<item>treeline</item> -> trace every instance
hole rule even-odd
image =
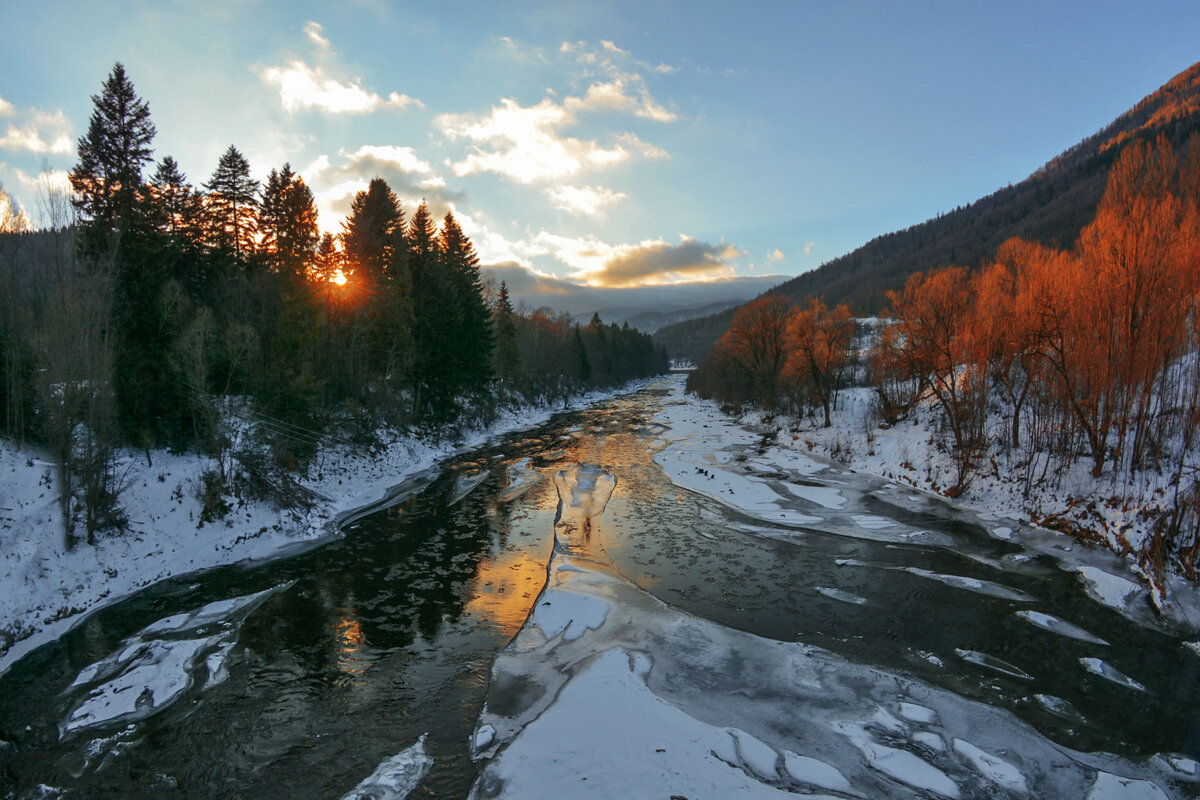
[[[303,465],[324,440],[370,445],[380,427],[419,429],[435,436],[466,420],[488,419],[505,402],[544,401],[666,370],[665,356],[641,333],[602,325],[568,326],[544,313],[515,312],[503,285],[497,291],[481,278],[477,254],[451,212],[435,221],[425,202],[408,214],[385,181],[377,177],[357,195],[339,236],[320,232],[312,192],[288,164],[272,170],[262,186],[250,176],[250,164],[234,145],[223,153],[209,181],[195,188],[169,155],[158,161],[147,179],[156,127],[119,63],[103,84],[70,177],[71,194],[47,192],[50,229],[35,232],[11,209],[0,225],[0,433],[47,446],[58,461],[67,546],[81,527],[90,542],[98,530],[126,525],[119,503],[120,479],[114,467],[114,448],[133,445],[151,459],[154,448],[193,449],[215,458],[202,493],[208,517],[224,514],[234,493],[259,494],[283,503],[305,502],[304,494],[287,473]]]
[[[1072,249],[1058,249],[1016,238],[1002,244],[994,258],[975,269],[948,267],[910,276],[902,291],[889,293],[890,312],[863,361],[885,421],[894,422],[925,401],[940,409],[958,474],[952,495],[964,491],[990,454],[1003,453],[1027,491],[1038,484],[1059,482],[1080,459],[1090,464],[1094,478],[1107,478],[1120,502],[1136,504],[1147,475],[1163,476],[1173,495],[1140,556],[1155,571],[1173,560],[1193,580],[1200,555],[1200,487],[1196,449],[1200,414],[1200,137],[1191,139],[1180,158],[1168,140],[1131,143],[1114,163],[1094,220],[1083,229]],[[778,408],[793,390],[788,365],[798,358],[796,311],[781,327],[782,312],[763,313],[788,302],[776,297],[738,315],[753,333],[783,331],[757,339],[733,325],[694,377],[692,385],[700,392],[728,400],[752,400]],[[784,354],[771,356],[778,341]]]

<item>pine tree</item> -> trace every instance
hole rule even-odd
[[[365,285],[376,286],[387,278],[397,254],[397,249],[403,247],[404,216],[397,198],[383,178],[373,178],[365,191],[359,191],[352,202],[351,213],[343,225],[342,239],[346,262],[345,272],[348,278],[356,278]]]
[[[463,232],[452,213],[446,212],[438,239],[441,268],[445,271],[451,290],[451,312],[446,322],[453,320],[454,330],[447,332],[446,341],[454,343],[446,352],[453,365],[452,386],[455,393],[464,392],[476,396],[484,392],[492,376],[491,359],[494,336],[490,313],[484,299],[479,270],[478,258],[473,245]]]
[[[212,177],[205,187],[210,191],[207,199],[208,213],[208,242],[210,247],[231,253],[235,258],[241,260],[253,254],[258,228],[257,182],[250,177],[249,162],[232,144],[220,158]]]
[[[91,97],[95,106],[87,132],[77,143],[79,160],[69,177],[74,192],[73,203],[88,223],[86,247],[94,252],[114,248],[121,235],[132,226],[142,183],[142,166],[152,158],[150,144],[156,132],[147,103],[137,95],[122,65],[118,62],[103,85],[101,94]]]
[[[317,224],[317,210],[313,196],[301,177],[292,172],[290,165],[285,163],[280,171],[271,170],[263,192],[260,219],[263,251],[274,269],[294,281],[304,280],[313,261],[320,236]]]
[[[509,292],[505,281],[501,281],[495,316],[495,344],[494,357],[495,370],[502,383],[510,384],[515,380],[519,367],[519,355],[516,338],[516,326]]]

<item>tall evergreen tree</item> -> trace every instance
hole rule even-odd
[[[452,385],[456,393],[463,392],[476,396],[485,390],[492,376],[491,359],[494,337],[490,312],[484,299],[479,270],[478,258],[473,245],[463,232],[452,213],[446,212],[438,239],[440,261],[451,289],[451,317],[455,329],[445,338],[453,344],[448,353],[453,365]]]
[[[247,160],[232,144],[220,158],[212,177],[205,187],[210,191],[207,198],[208,216],[208,242],[211,247],[231,253],[235,258],[242,260],[253,254],[258,230],[258,208],[257,197],[258,183],[250,177],[250,168]]]
[[[313,261],[320,236],[317,224],[317,211],[313,195],[300,176],[292,172],[290,165],[285,163],[280,171],[271,170],[263,192],[260,219],[261,245],[273,268],[294,281],[304,280]]]
[[[119,237],[132,225],[142,183],[142,168],[151,158],[150,144],[156,132],[147,103],[137,95],[122,64],[117,62],[103,85],[101,94],[91,97],[95,107],[86,134],[77,142],[79,161],[68,177],[74,192],[73,203],[88,223],[86,247],[94,252],[104,249],[114,250]]]
[[[403,249],[404,216],[397,198],[384,179],[378,177],[371,180],[367,190],[358,192],[353,200],[349,217],[343,224],[342,238],[346,264],[344,270],[349,277],[369,286],[376,286],[385,280],[395,260],[398,248]]]
[[[506,282],[502,280],[494,316],[495,336],[494,362],[496,374],[504,384],[509,385],[516,379],[519,367],[519,352],[517,348],[515,316]]]

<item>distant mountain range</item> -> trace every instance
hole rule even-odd
[[[844,302],[858,315],[879,313],[886,305],[887,291],[901,288],[906,278],[916,272],[948,264],[977,266],[993,256],[998,246],[1014,235],[1058,247],[1071,247],[1081,229],[1091,221],[1105,186],[1109,168],[1123,148],[1135,139],[1153,139],[1162,134],[1180,149],[1200,127],[1200,62],[1178,75],[1099,132],[1077,144],[1016,185],[1007,186],[975,202],[906,229],[879,236],[854,251],[788,281],[766,292],[783,294],[801,303],[809,297],[822,297],[829,306]],[[655,333],[655,341],[665,346],[673,358],[698,360],[727,328],[736,308],[728,308],[719,313],[665,326]]]
[[[653,333],[667,325],[716,314],[742,304],[743,299],[739,299],[692,306],[676,306],[666,310],[656,310],[643,308],[617,307],[602,308],[590,313],[574,315],[575,322],[586,324],[591,321],[593,314],[598,315],[603,323],[626,324],[645,333]]]

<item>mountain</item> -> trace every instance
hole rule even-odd
[[[661,308],[631,307],[611,307],[598,309],[593,312],[572,315],[574,320],[581,324],[587,324],[596,313],[605,324],[612,323],[619,325],[627,323],[632,327],[645,333],[652,333],[667,325],[697,318],[718,314],[723,311],[741,305],[747,297],[743,295],[742,299],[708,303],[701,305],[673,305],[665,310]]]
[[[879,236],[854,251],[775,287],[769,293],[781,293],[800,302],[811,296],[822,297],[829,306],[844,302],[858,315],[879,313],[887,304],[887,291],[900,289],[909,274],[948,264],[977,266],[993,256],[998,246],[1013,235],[1061,248],[1072,246],[1080,230],[1091,221],[1105,185],[1109,168],[1124,147],[1138,139],[1154,139],[1163,134],[1179,149],[1200,129],[1200,63],[1194,64],[1103,129],[1061,154],[1019,184],[1007,186],[975,202],[906,229]],[[655,333],[655,341],[665,346],[672,357],[698,360],[728,326],[735,310],[729,309],[715,315],[666,326]]]

